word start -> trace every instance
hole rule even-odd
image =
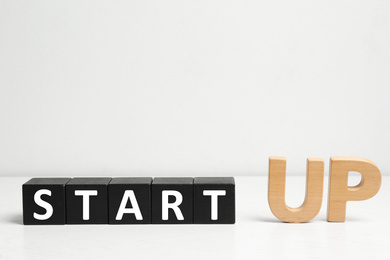
[[[153,178],[134,177],[127,178],[34,178],[23,185],[23,213],[24,224],[154,224],[235,224],[235,183],[233,177],[165,178]]]
[[[235,182],[233,177],[160,178],[130,177],[127,178],[34,178],[23,184],[23,219],[25,225],[82,224],[235,224]],[[381,174],[378,168],[372,161],[357,157],[331,157],[329,171],[329,185],[327,221],[332,222],[344,222],[346,217],[346,201],[357,201],[369,199],[379,191],[381,184]],[[275,217],[285,222],[298,223],[307,222],[317,216],[322,205],[324,170],[324,160],[317,158],[307,158],[306,189],[306,196],[302,205],[297,208],[291,208],[285,204],[286,169],[286,157],[269,157],[268,200],[270,208]],[[348,186],[348,174],[352,171],[361,173],[361,182],[355,186]]]

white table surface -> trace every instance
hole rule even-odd
[[[324,199],[321,211],[317,217],[308,223],[298,224],[282,223],[273,216],[269,209],[267,201],[267,177],[236,177],[236,212],[237,220],[235,225],[75,225],[53,226],[23,226],[22,221],[22,200],[21,196],[22,184],[30,178],[19,177],[0,178],[0,259],[142,259],[255,259],[332,259],[390,259],[390,226],[389,221],[390,177],[383,177],[382,187],[378,194],[369,200],[358,202],[349,202],[347,206],[347,219],[345,223],[330,223],[326,222],[327,181],[324,188]],[[291,206],[297,206],[303,201],[305,177],[287,177],[287,203]]]

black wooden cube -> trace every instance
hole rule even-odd
[[[65,185],[71,178],[33,178],[24,184],[22,189],[23,195],[23,221],[25,225],[56,225],[65,224]]]
[[[67,224],[108,224],[108,185],[112,178],[74,178],[66,184],[66,206]]]
[[[233,177],[199,177],[194,179],[194,224],[235,224],[235,182]]]
[[[193,223],[193,178],[154,178],[152,185],[152,224],[189,224]]]
[[[128,178],[113,178],[108,186],[109,220],[109,224],[151,224],[151,188],[152,178],[146,177],[130,177]]]

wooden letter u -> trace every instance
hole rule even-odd
[[[307,159],[307,169],[306,192],[305,199],[302,205],[297,208],[292,208],[286,205],[285,200],[286,172],[286,158],[282,157],[269,157],[269,172],[268,195],[268,200],[270,208],[275,217],[285,222],[298,223],[306,222],[314,218],[319,212],[321,207],[323,194],[324,162],[322,159],[312,158]]]

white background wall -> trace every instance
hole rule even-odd
[[[188,0],[64,1],[32,1],[0,0],[0,175],[54,175],[77,176],[160,175],[267,175],[269,155],[287,156],[289,174],[304,174],[306,157],[322,157],[328,162],[330,156],[360,156],[374,161],[384,174],[390,174],[390,0],[326,0],[279,1]]]

